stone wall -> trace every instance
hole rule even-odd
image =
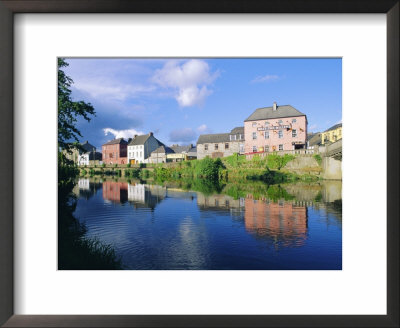
[[[337,180],[341,180],[342,178],[342,162],[331,157],[323,157],[322,160],[322,167],[323,171],[322,178],[324,179]]]
[[[208,143],[208,150],[205,150],[205,145],[207,144],[198,144],[197,147],[197,159],[202,159],[208,156],[212,158],[221,157],[227,157],[240,152],[240,144],[244,144],[244,141],[240,142],[236,141],[235,142],[231,142],[212,143]],[[229,145],[229,149],[225,149],[225,145],[226,143]],[[215,149],[215,145],[218,145],[218,149]]]

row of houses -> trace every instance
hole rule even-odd
[[[311,148],[330,142],[336,141],[342,138],[342,125],[338,124],[322,133],[308,134],[307,129],[308,122],[306,115],[290,105],[278,106],[275,101],[271,107],[264,107],[256,109],[250,116],[245,119],[242,126],[233,128],[230,132],[200,135],[195,146],[191,145],[182,146],[176,145],[167,146],[155,137],[152,132],[144,135],[135,135],[127,140],[120,138],[114,139],[102,145],[102,153],[96,152],[96,148],[87,142],[81,145],[84,151],[80,151],[77,157],[77,165],[87,165],[92,161],[101,159],[103,163],[110,164],[164,163],[204,158],[208,156],[212,158],[225,157],[234,154],[249,154],[284,151]]]

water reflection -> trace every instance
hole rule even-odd
[[[94,236],[112,243],[123,258],[126,267],[132,269],[323,269],[341,269],[341,182],[331,181],[308,184],[304,183],[278,186],[255,185],[237,186],[227,185],[219,193],[209,194],[191,190],[183,190],[170,185],[153,185],[131,180],[99,179],[80,179],[74,190],[77,196],[87,202],[77,206],[77,216],[86,222],[89,229]],[[120,205],[106,208],[107,204]],[[96,194],[96,200],[89,199]],[[236,197],[231,195],[234,188]]]

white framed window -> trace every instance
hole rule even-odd
[[[269,131],[265,131],[264,133],[264,137],[265,139],[269,139]]]
[[[278,136],[279,138],[283,138],[283,131],[281,130],[278,131]]]
[[[253,140],[257,139],[257,133],[255,132],[252,133],[252,138]]]
[[[253,152],[257,152],[257,147],[255,146],[253,146]]]
[[[283,150],[283,144],[280,144],[278,148],[280,152],[281,151]]]
[[[266,127],[267,126],[270,124],[267,120],[265,123]]]
[[[296,119],[292,119],[292,123],[296,123]]]
[[[255,122],[254,122],[252,123],[252,127],[254,127],[258,124]]]
[[[208,148],[208,144],[205,144],[204,147],[204,148],[207,152]]]
[[[269,147],[267,144],[264,149],[265,149],[265,152],[269,152]]]
[[[294,129],[292,131],[292,137],[297,137],[297,131],[298,130]]]
[[[284,122],[281,120],[279,120],[278,123],[281,124]]]

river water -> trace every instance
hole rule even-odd
[[[74,190],[78,200],[74,216],[87,227],[87,237],[96,238],[102,242],[111,245],[122,262],[123,269],[146,270],[179,270],[183,269],[210,270],[342,270],[342,238],[341,181],[325,181],[317,183],[303,183],[278,186],[268,186],[262,183],[236,184],[227,185],[214,192],[209,190],[200,192],[174,185],[153,185],[134,180],[91,178],[80,178]]]

